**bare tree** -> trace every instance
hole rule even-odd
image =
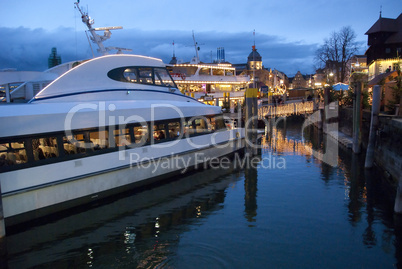
[[[343,28],[338,32],[332,32],[329,38],[324,39],[324,44],[317,49],[315,59],[320,66],[324,66],[328,68],[336,70],[335,74],[338,82],[344,82],[349,74],[349,69],[350,67],[346,65],[353,55],[355,55],[359,48],[356,41],[355,43],[356,35],[353,29],[349,26]]]

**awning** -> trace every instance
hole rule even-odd
[[[338,83],[336,84],[335,84],[332,86],[333,90],[338,91],[343,90],[347,90],[349,89],[349,85],[347,84],[342,83]]]

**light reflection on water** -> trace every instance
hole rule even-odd
[[[263,141],[261,160],[285,158],[286,165],[285,169],[272,165],[268,168],[262,164],[257,168],[200,171],[164,185],[131,193],[85,210],[70,211],[64,218],[51,219],[46,223],[15,231],[7,239],[8,259],[5,263],[11,268],[112,268],[250,268],[273,267],[289,268],[356,267],[369,268],[401,266],[402,222],[393,215],[393,193],[387,185],[380,183],[376,172],[365,173],[362,168],[362,160],[344,150],[339,150],[338,167],[332,167],[316,159],[312,154],[312,150],[323,150],[327,142],[321,134],[313,130],[306,130],[304,144],[300,131],[301,125],[289,121],[270,131]]]

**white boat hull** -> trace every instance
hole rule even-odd
[[[4,173],[2,175],[3,208],[6,225],[12,225],[81,204],[96,200],[127,189],[147,184],[170,177],[175,174],[182,174],[193,168],[202,168],[213,158],[214,164],[218,166],[217,159],[231,154],[243,149],[245,145],[244,136],[244,129],[235,129],[176,141],[173,147],[160,147],[164,144],[158,144],[68,161]],[[211,146],[211,136],[215,144]]]

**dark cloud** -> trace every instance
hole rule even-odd
[[[87,38],[84,32],[76,32],[71,28],[60,28],[55,31],[47,31],[42,29],[16,28],[7,28],[1,27],[0,35],[6,37],[7,42],[0,42],[0,69],[7,68],[16,68],[20,70],[32,70],[39,71],[47,69],[47,60],[52,47],[56,47],[64,62],[88,58],[92,57],[91,49],[88,44]],[[165,62],[169,62],[173,53],[172,43],[174,39],[176,57],[186,62],[196,55],[191,32],[183,31],[144,31],[136,29],[113,30],[111,39],[105,42],[105,46],[113,46],[133,49],[131,53],[161,58]],[[289,42],[277,36],[263,35],[257,35],[255,38],[256,46],[263,59],[263,66],[280,70],[291,76],[299,70],[303,73],[314,73],[313,64],[314,52],[317,48],[318,44],[306,44],[294,42]],[[195,32],[196,41],[200,44],[200,55],[201,61],[208,62],[216,58],[216,48],[225,47],[226,60],[232,63],[245,63],[250,52],[254,41],[252,32],[244,32],[232,33],[213,31],[206,32]]]

